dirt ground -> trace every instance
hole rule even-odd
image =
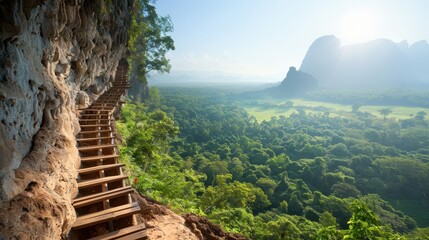
[[[135,193],[133,196],[140,205],[142,218],[139,220],[146,224],[148,240],[224,240],[247,240],[244,237],[237,234],[226,233],[218,226],[212,223],[208,219],[192,214],[188,214],[181,216],[175,213],[165,206],[155,201]]]

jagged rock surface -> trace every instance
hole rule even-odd
[[[87,106],[108,87],[113,78],[117,64],[124,55],[128,38],[127,28],[130,23],[129,13],[131,1],[117,0],[108,1],[96,0],[39,0],[35,1],[15,0],[0,0],[0,144],[0,239],[60,239],[68,233],[75,219],[75,215],[71,202],[77,192],[76,175],[80,164],[74,136],[79,130],[75,105]]]
[[[140,214],[143,218],[139,220],[146,224],[148,239],[155,240],[155,239],[170,240],[175,240],[179,239],[188,240],[246,240],[248,239],[238,234],[234,234],[225,232],[218,226],[207,219],[207,218],[198,216],[194,214],[188,214],[180,216],[175,213],[167,207],[159,203],[136,192],[134,192],[133,197],[139,205],[141,210]]]

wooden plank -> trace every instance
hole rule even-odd
[[[89,124],[91,125],[80,124],[81,129],[83,127],[109,127],[112,125],[110,124]]]
[[[113,176],[98,178],[96,179],[86,180],[79,182],[78,183],[78,188],[84,188],[91,187],[99,185],[106,183],[109,183],[126,179],[128,178],[128,175],[116,175],[118,176]]]
[[[147,239],[147,234],[146,230],[142,230],[144,231],[141,231],[127,235],[123,237],[118,238],[115,240],[130,240],[143,239]]]
[[[117,146],[116,144],[107,144],[103,145],[97,145],[87,146],[83,146],[76,148],[80,151],[89,151],[93,150],[109,148],[113,148]]]
[[[92,161],[104,159],[107,159],[116,158],[120,156],[116,154],[112,154],[110,155],[99,155],[95,156],[81,157],[81,161],[85,162],[86,161]]]
[[[81,201],[85,201],[90,199],[96,197],[102,196],[106,194],[113,193],[127,189],[133,189],[129,186],[125,186],[123,187],[117,188],[110,190],[106,192],[101,192],[85,196],[81,197],[75,198],[73,204]]]
[[[80,168],[78,171],[78,173],[86,174],[87,173],[95,172],[97,171],[110,169],[124,166],[126,165],[122,163],[117,163],[113,164],[99,165],[94,167]]]
[[[80,131],[79,134],[87,134],[96,133],[100,133],[113,132],[113,130],[95,130],[91,131]]]
[[[109,102],[106,102],[104,103],[100,101],[95,102],[90,106],[93,107],[99,107],[103,106],[108,107],[116,107],[115,102],[117,102],[117,100]]]
[[[122,237],[125,235],[131,234],[137,232],[142,231],[146,233],[146,228],[145,224],[140,224],[138,225],[137,225],[125,228],[112,232],[102,235],[93,238],[87,239],[90,240],[108,240],[117,239],[118,237]]]
[[[113,119],[96,119],[93,118],[89,119],[79,119],[79,122],[88,122],[103,121],[113,121]]]
[[[98,196],[90,195],[92,197],[88,199],[79,201],[75,201],[73,204],[74,208],[77,208],[86,206],[99,202],[109,199],[110,199],[126,195],[135,191],[130,187],[126,187],[128,188],[120,188],[123,190],[117,191],[113,191],[101,192],[105,195],[96,195]]]
[[[94,103],[94,104],[88,107],[88,109],[92,109],[94,108],[98,109],[103,108],[109,108],[110,110],[115,108],[117,106],[112,103],[108,105],[105,103],[99,103],[101,104]]]
[[[92,141],[103,140],[112,139],[116,137],[112,136],[109,136],[107,137],[101,137],[85,138],[81,138],[75,140],[78,142]]]
[[[112,110],[108,110],[98,109],[85,109],[84,111],[86,112],[84,113],[89,112],[108,112],[108,113],[112,112]]]
[[[91,106],[89,107],[84,109],[84,110],[91,111],[102,111],[106,112],[111,111],[116,107],[106,106],[97,106],[93,107]]]
[[[140,208],[136,202],[131,204],[121,205],[121,206],[108,209],[94,213],[85,215],[77,218],[75,223],[72,228],[75,229],[80,229],[86,227],[92,226],[101,223],[118,219],[136,214],[140,212]]]
[[[96,105],[92,105],[86,108],[79,108],[79,110],[88,110],[95,109],[99,110],[100,109],[111,110],[115,108],[117,106],[110,106]]]
[[[129,203],[114,207],[106,209],[96,212],[83,215],[77,217],[77,221],[81,220],[92,219],[96,217],[105,215],[109,215],[113,213],[127,209],[136,208],[134,207],[139,207],[138,203],[136,202],[132,202],[134,203]]]
[[[100,114],[86,113],[82,113],[80,114],[81,118],[83,116],[95,116],[99,117],[102,116],[109,117],[113,115],[111,114]],[[80,119],[83,120],[85,119]],[[103,120],[105,120],[104,118]]]

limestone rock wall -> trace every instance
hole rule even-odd
[[[76,105],[87,106],[106,90],[113,79],[118,62],[125,55],[132,0],[0,0],[0,168],[0,239],[60,239],[66,236],[75,220],[75,214],[71,202],[77,192],[76,176],[80,162],[74,136],[79,130]]]

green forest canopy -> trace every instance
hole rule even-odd
[[[228,230],[241,233],[253,239],[355,239],[356,234],[367,234],[368,237],[422,239],[426,230],[417,228],[429,226],[427,197],[429,193],[429,132],[428,123],[424,116],[400,120],[375,118],[351,109],[348,117],[334,117],[327,114],[313,114],[299,111],[287,117],[274,117],[268,121],[259,122],[231,100],[225,101],[218,90],[199,91],[194,89],[161,89],[151,88],[152,96],[143,104],[131,102],[125,105],[118,127],[126,143],[121,149],[123,161],[132,169],[133,178],[138,178],[136,186],[138,190],[181,211],[192,212],[205,215]]]

